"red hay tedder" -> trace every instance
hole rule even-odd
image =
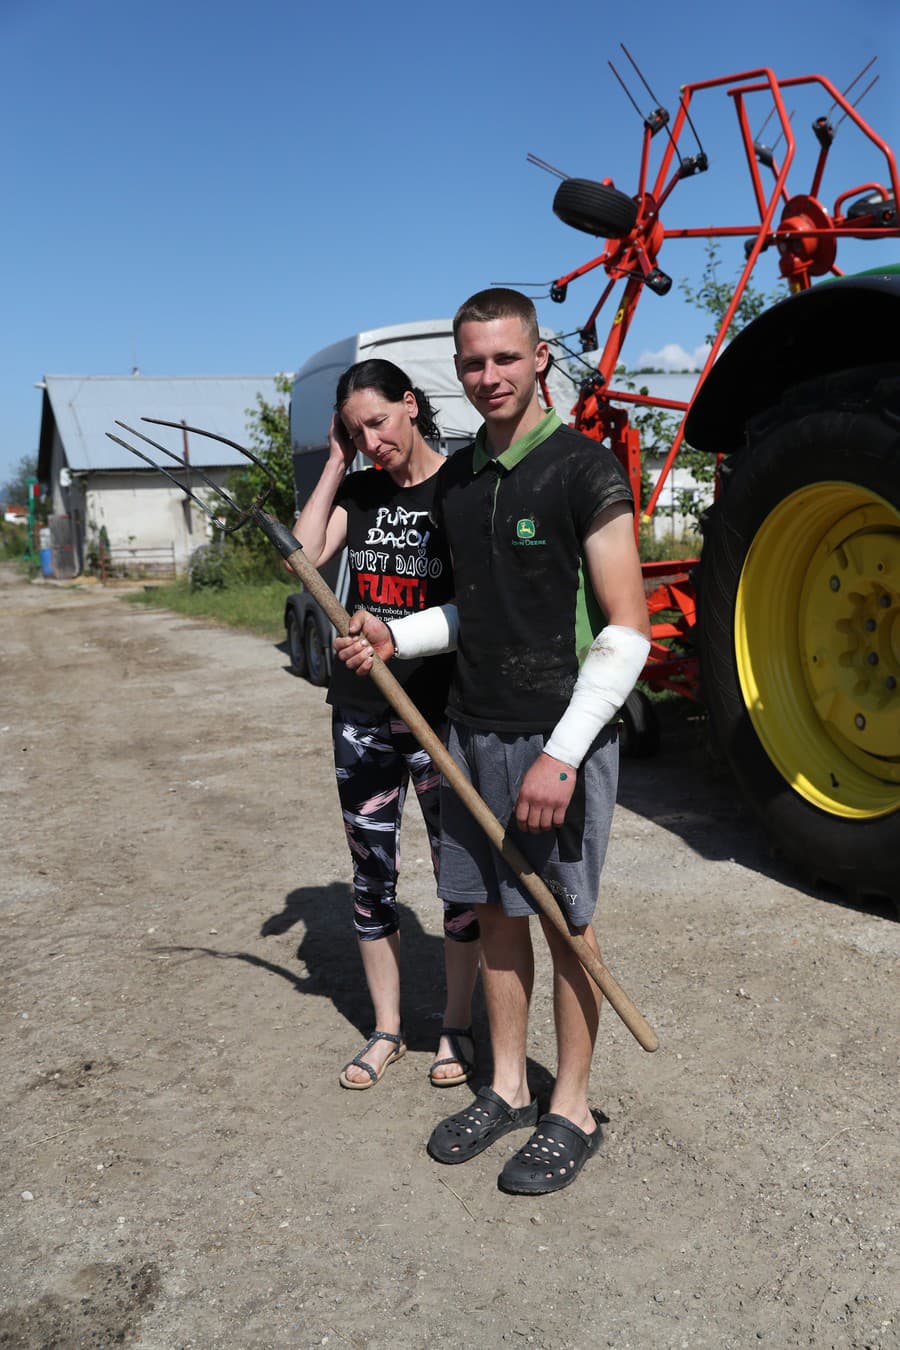
[[[644,117],[638,188],[631,196],[605,181],[571,178],[530,156],[561,179],[552,207],[563,223],[607,241],[602,253],[551,282],[550,298],[563,303],[572,284],[596,270],[607,275],[602,293],[577,331],[582,353],[600,353],[581,386],[571,420],[585,433],[611,445],[640,497],[641,440],[627,410],[651,406],[681,413],[681,420],[643,514],[651,517],[683,441],[716,457],[715,499],[704,519],[701,558],[644,564],[654,641],[643,679],[648,687],[703,698],[713,736],[778,851],[812,878],[840,886],[851,895],[876,894],[900,901],[900,267],[844,276],[836,262],[842,240],[897,240],[898,177],[894,155],[847,97],[820,75],[780,80],[767,68],[682,86],[675,120],[660,106]],[[613,384],[638,301],[646,289],[664,296],[672,284],[658,263],[667,240],[744,238],[745,262],[690,402],[662,401]],[[695,102],[714,92],[731,99],[759,219],[719,228],[669,228],[662,222],[677,184],[708,169],[706,153],[681,154],[681,140],[694,129]],[[758,259],[768,249],[777,249],[779,270],[792,295],[764,312],[729,342],[729,331]],[[836,137],[835,118],[855,132],[876,175],[824,197],[829,156]],[[813,91],[829,109],[811,123],[815,155],[809,187],[799,190],[791,180],[797,146],[787,101]],[[774,120],[779,156],[750,131],[750,110]],[[614,314],[601,349],[597,319],[611,300]],[[657,136],[662,146],[654,176],[650,165]]]

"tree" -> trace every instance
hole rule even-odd
[[[16,468],[10,471],[11,475],[0,490],[0,496],[4,503],[25,507],[27,503],[29,492],[28,478],[36,479],[37,473],[37,454],[29,454],[21,457]]]
[[[706,259],[699,287],[695,289],[687,278],[680,281],[680,287],[687,301],[708,314],[714,326],[705,336],[707,342],[714,342],[735,291],[736,281],[721,280],[719,274],[720,261],[718,242],[708,241],[706,249]],[[743,292],[727,332],[726,343],[760,314],[784,296],[779,290],[765,292],[748,283]],[[633,419],[641,431],[642,444],[667,447],[674,438],[679,419],[674,414],[651,408],[642,411]],[[712,483],[715,476],[715,457],[691,447],[685,440],[679,450],[677,464],[690,473],[695,482],[702,485]],[[678,489],[675,493],[674,509],[699,528],[699,518],[706,506],[691,489]]]
[[[286,524],[293,524],[295,505],[289,417],[290,376],[278,375],[275,380],[277,393],[283,397],[272,403],[258,393],[255,407],[247,409],[248,447],[274,479],[274,486],[265,504],[265,510]],[[266,537],[251,524],[234,534],[226,536],[230,571],[244,576],[281,574],[277,555]],[[250,461],[244,466],[230,470],[226,480],[226,489],[240,508],[245,509],[264,493],[270,481],[266,473]]]
[[[719,331],[721,324],[735,291],[735,283],[719,280],[719,244],[711,240],[706,245],[706,259],[699,287],[695,290],[687,278],[683,278],[679,284],[686,299],[697,308],[708,313],[716,325],[706,336],[706,341],[712,344]],[[783,297],[783,293],[777,290],[766,293],[748,283],[743,292],[726,335],[726,342],[730,341],[746,326],[760,314]]]

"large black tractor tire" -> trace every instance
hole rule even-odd
[[[699,579],[698,626],[702,687],[714,739],[779,854],[799,867],[809,881],[837,885],[852,897],[878,896],[900,901],[900,372],[894,367],[847,372],[793,391],[777,409],[750,426],[747,446],[730,460],[718,501],[707,516]]]
[[[569,178],[560,183],[553,200],[553,211],[565,224],[594,236],[606,238],[624,238],[633,228],[637,218],[637,206],[633,199],[617,189],[587,179]]]
[[[643,691],[636,688],[631,691],[620,711],[621,722],[619,740],[621,755],[633,758],[643,758],[650,757],[658,753],[660,745],[660,729],[659,722],[651,701]]]
[[[323,687],[329,684],[331,671],[330,653],[328,643],[322,627],[314,614],[307,616],[304,641],[308,681],[314,686]]]

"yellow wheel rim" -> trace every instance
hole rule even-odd
[[[852,483],[822,482],[799,490],[783,500],[763,522],[746,557],[739,584],[735,614],[735,645],[740,686],[754,729],[770,760],[795,791],[826,813],[850,819],[878,818],[900,807],[900,513],[883,498]]]

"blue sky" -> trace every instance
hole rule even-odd
[[[146,374],[262,373],[294,369],[326,343],[376,325],[447,316],[474,290],[499,281],[544,283],[596,255],[601,246],[558,221],[550,210],[557,179],[526,162],[529,151],[574,176],[611,179],[629,194],[636,188],[642,125],[606,63],[621,70],[643,113],[652,103],[619,48],[626,44],[660,102],[675,113],[678,85],[765,65],[782,77],[817,73],[843,88],[874,55],[880,79],[860,109],[899,154],[898,65],[900,10],[895,0],[824,1],[801,9],[770,0],[738,7],[715,2],[621,6],[576,0],[557,9],[531,0],[433,5],[398,3],[286,4],[268,0],[0,0],[0,95],[6,201],[0,220],[3,316],[0,358],[0,480],[39,439],[40,380],[45,373],[127,374],[135,364]],[[721,92],[692,105],[711,170],[678,186],[663,218],[667,226],[750,221],[753,211],[731,103]],[[673,343],[690,353],[704,340],[705,320],[675,289],[666,298],[644,295],[625,350],[628,365]],[[837,172],[823,198],[885,173],[844,124],[832,155]],[[564,306],[539,301],[541,321],[568,332],[583,324],[602,286],[596,272],[571,288]],[[700,276],[700,246],[671,242],[659,262],[675,279]],[[798,163],[812,164],[811,119],[828,111],[820,97],[797,103]],[[900,242],[852,247],[837,259],[848,271],[900,256]],[[740,242],[722,246],[723,274],[735,274],[743,256]],[[756,280],[766,290],[777,284],[776,263],[766,257]],[[795,191],[808,190],[809,168],[799,171]]]

